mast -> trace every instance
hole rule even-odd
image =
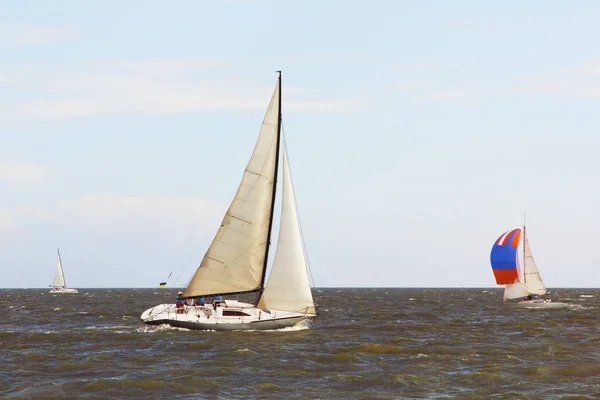
[[[276,139],[276,152],[274,170],[274,180],[271,204],[271,212],[269,220],[269,224],[267,238],[268,242],[266,247],[261,282],[259,292],[261,295],[263,291],[266,275],[269,251],[271,243],[271,236],[274,213],[274,208],[276,197],[276,193],[278,170],[279,160],[280,142],[282,118],[281,109],[282,101],[281,96],[282,92],[281,83],[282,78],[281,75],[281,71],[275,71],[279,74],[278,79],[278,115]],[[259,295],[256,302],[260,299]]]
[[[526,211],[524,211],[523,228],[523,281],[525,284],[526,280],[526,239],[527,241],[526,234]]]

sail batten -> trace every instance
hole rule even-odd
[[[222,221],[221,225],[196,272],[184,292],[184,298],[210,294],[227,294],[250,292],[261,288],[264,272],[273,208],[273,198],[275,187],[278,144],[278,130],[280,110],[280,81],[278,80],[263,121],[253,153],[247,165],[238,190]]]

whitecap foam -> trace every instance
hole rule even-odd
[[[164,331],[190,331],[192,330],[186,328],[174,327],[167,324],[163,324],[159,325],[143,325],[135,329],[135,332],[140,333],[152,333]]]

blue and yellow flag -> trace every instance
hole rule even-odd
[[[166,287],[167,283],[168,282],[161,282],[159,285],[160,288],[162,288]]]

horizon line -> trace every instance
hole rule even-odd
[[[314,287],[311,289],[496,289],[500,290],[505,289],[502,287],[469,286],[400,286],[396,287],[382,286],[323,286],[321,287]],[[70,287],[70,288],[79,290],[88,289],[160,289],[162,290],[167,289],[181,289],[186,287],[182,286],[158,287],[152,286],[150,287]],[[31,287],[27,288],[23,287],[8,287],[4,288],[0,288],[0,290],[50,290],[46,287]],[[600,289],[600,287],[547,287],[547,289]]]

